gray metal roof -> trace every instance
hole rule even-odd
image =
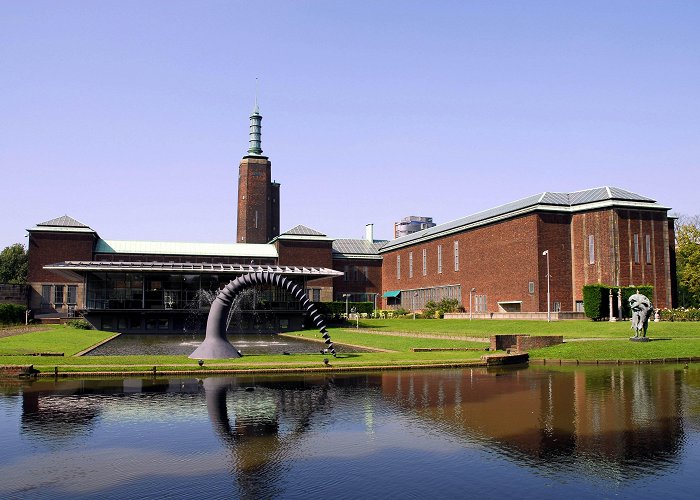
[[[224,264],[218,263],[184,263],[162,262],[124,262],[102,261],[66,261],[44,266],[44,269],[50,270],[72,278],[79,277],[81,273],[90,272],[140,272],[147,273],[164,272],[202,274],[234,274],[239,275],[260,272],[277,273],[282,275],[307,277],[312,279],[326,277],[343,276],[342,272],[322,267],[255,265]]]
[[[230,243],[232,244],[218,243],[159,242],[153,241],[127,241],[99,239],[96,244],[95,253],[120,254],[174,255],[201,256],[219,256],[265,258],[277,258],[277,252],[274,245],[264,244]]]
[[[324,237],[327,235],[320,232],[303,225],[298,225],[293,228],[281,234],[284,235],[307,236],[317,236]]]
[[[656,203],[653,199],[622,189],[614,187],[601,187],[569,193],[545,192],[508,203],[449,222],[442,224],[401,237],[387,243],[381,248],[380,253],[415,242],[419,240],[424,240],[464,230],[470,227],[481,225],[512,217],[536,210],[563,211],[568,213],[608,206],[627,206],[665,210],[669,209]]]
[[[333,255],[337,257],[356,258],[380,258],[378,250],[387,242],[383,240],[371,242],[365,239],[335,239],[332,244]]]
[[[82,223],[67,215],[65,215],[48,221],[37,224],[37,226],[67,227],[78,228],[88,228],[90,227]]]

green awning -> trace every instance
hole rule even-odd
[[[401,290],[393,290],[395,291],[390,291],[384,292],[382,296],[385,298],[395,298],[399,296],[401,294]]]

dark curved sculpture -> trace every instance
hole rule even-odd
[[[232,281],[218,293],[216,299],[212,302],[207,321],[205,341],[188,357],[195,359],[217,359],[238,358],[243,355],[228,341],[226,334],[226,324],[229,312],[237,295],[247,288],[264,284],[270,284],[286,290],[299,302],[322,334],[328,351],[335,357],[336,353],[334,346],[326,329],[325,322],[313,304],[308,298],[300,286],[279,274],[273,273],[258,272],[244,275]]]

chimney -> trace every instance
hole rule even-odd
[[[373,228],[373,224],[369,223],[371,224],[366,224],[365,233],[365,239],[371,243],[375,242],[374,241]]]

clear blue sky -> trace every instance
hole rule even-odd
[[[25,240],[25,229],[65,213],[93,227],[105,239],[235,242],[238,161],[247,150],[248,118],[254,102],[255,78],[259,76],[264,152],[271,158],[274,178],[281,183],[282,231],[301,223],[336,237],[363,237],[365,223],[375,223],[375,237],[391,238],[394,221],[408,215],[432,216],[438,224],[542,191],[573,191],[610,184],[646,195],[684,214],[700,214],[700,2],[696,1],[376,1],[7,1],[0,3],[0,165],[2,169],[0,247]]]

